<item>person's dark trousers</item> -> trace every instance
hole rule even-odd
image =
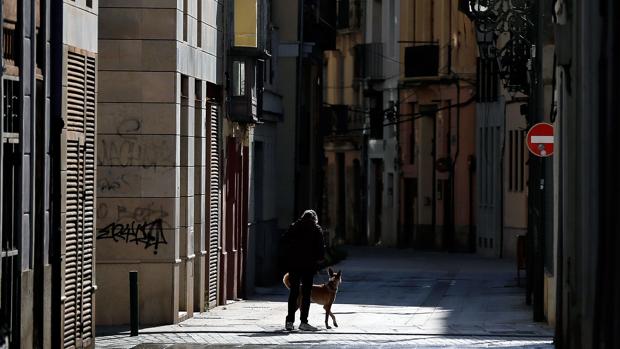
[[[301,313],[300,318],[302,323],[308,323],[308,318],[310,303],[310,299],[313,281],[314,272],[308,271],[302,271],[300,272],[289,272],[289,279],[291,286],[288,301],[288,314],[286,318],[287,322],[295,322],[295,315],[300,289],[300,282],[301,284],[302,299],[301,306]]]

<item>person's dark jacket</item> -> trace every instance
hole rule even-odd
[[[281,242],[283,270],[288,272],[293,271],[310,271],[315,272],[318,268],[319,262],[323,260],[325,255],[325,249],[322,228],[311,219],[299,219],[291,225],[282,238]]]

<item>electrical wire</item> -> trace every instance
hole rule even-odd
[[[348,112],[349,111],[369,115],[367,114],[373,113],[367,110],[357,109],[351,108],[353,107],[347,105]],[[410,98],[414,96],[419,92],[415,91],[414,91],[409,94],[405,96],[401,99],[399,99],[399,103],[401,104],[407,102]],[[333,104],[325,102],[323,102],[323,105],[327,107],[332,107],[337,106],[339,107],[344,105],[342,104]],[[473,87],[476,85],[467,80],[459,77],[457,77],[456,80],[461,81],[463,81],[469,84]],[[424,81],[428,83],[434,83],[438,81],[434,81],[428,80],[430,81]],[[390,111],[389,110],[389,109],[385,109],[384,112]]]
[[[382,127],[400,124],[425,117],[432,116],[430,115],[441,111],[453,108],[458,108],[466,106],[474,102],[478,96],[474,95],[466,101],[456,104],[452,104],[432,110],[428,111],[412,113],[402,114],[398,115],[399,119],[391,122],[383,123]],[[344,133],[363,131],[367,131],[372,129],[372,127],[361,127],[363,128],[348,129],[343,132]],[[405,119],[400,119],[401,116],[411,116]],[[369,114],[371,112],[365,112]]]

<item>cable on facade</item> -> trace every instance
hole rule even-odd
[[[470,99],[461,103],[452,104],[429,111],[412,113],[403,114],[399,114],[399,119],[395,121],[388,122],[383,124],[383,127],[395,125],[430,116],[430,115],[447,109],[464,107],[472,103],[476,100],[477,95],[473,95]],[[372,130],[371,127],[361,127],[363,128],[348,129],[343,133]],[[411,116],[405,119],[400,119],[401,116]],[[364,113],[369,113],[368,111]]]

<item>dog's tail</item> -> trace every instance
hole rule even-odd
[[[289,278],[289,273],[286,273],[283,278],[283,283],[289,290],[291,285],[290,283]]]

